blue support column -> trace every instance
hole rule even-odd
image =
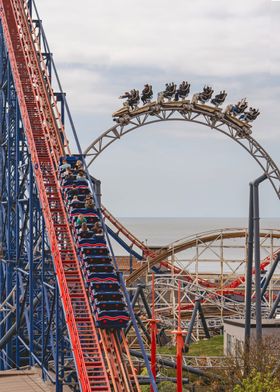
[[[244,328],[245,335],[244,339],[245,343],[245,351],[248,352],[249,348],[250,341],[251,327],[251,307],[252,285],[253,258],[253,241],[254,237],[253,208],[253,186],[250,182],[249,187],[249,211],[248,232],[247,255],[246,283],[245,314],[245,330]]]
[[[49,247],[30,159],[28,146],[21,120],[13,78],[9,64],[8,54],[5,45],[0,20],[0,79],[1,83],[0,106],[0,188],[1,192],[0,209],[0,235],[1,239],[0,248],[1,253],[0,268],[0,304],[7,300],[7,296],[14,289],[15,293],[9,300],[12,309],[6,320],[7,311],[0,309],[0,371],[9,367],[19,368],[28,363],[32,365],[36,363],[41,367],[43,377],[55,383],[55,378],[59,379],[57,388],[62,391],[64,372],[64,355],[67,360],[68,367],[74,361],[65,324],[62,308],[58,296],[54,315],[50,309],[54,297],[55,287],[55,275]],[[42,46],[46,54],[47,64],[51,76],[54,64],[34,1],[29,0],[28,4],[38,22],[37,29]],[[63,124],[65,121],[65,94],[60,90],[61,100],[61,113]],[[67,368],[67,379],[75,384],[75,368],[73,364],[72,374]],[[55,363],[60,375],[54,375],[55,368],[47,369]]]
[[[45,274],[45,229],[44,220],[42,223],[42,258],[41,279],[41,294],[42,298],[41,309],[41,323],[42,327],[41,344],[42,349],[41,350],[42,373],[42,377],[45,381],[44,363],[45,343],[45,327],[44,329],[45,323],[45,292],[44,288]]]
[[[32,0],[28,0],[28,6],[31,17],[32,15]]]
[[[0,259],[0,304],[3,300],[3,259],[2,261],[3,253],[3,243],[4,229],[3,231],[4,223],[4,214],[3,207],[1,204],[0,213],[0,253],[1,251]],[[0,54],[1,52],[0,61],[0,74],[2,82],[3,84],[4,80],[4,45],[2,35],[2,28],[0,25],[0,33],[1,37],[0,42]],[[4,149],[1,145],[0,154],[0,189],[1,195],[3,192],[4,170]],[[4,328],[2,322],[3,318],[3,314],[4,313],[0,312],[0,336],[3,336],[4,332]],[[0,124],[4,123],[5,114],[3,108],[0,107]],[[3,359],[3,355],[0,351],[0,370],[3,370],[4,366]],[[4,131],[2,125],[0,128],[0,133],[1,143],[3,143],[4,135]]]
[[[3,272],[3,261],[1,261],[0,270],[0,289],[1,301],[2,303],[3,295],[3,283],[4,279]],[[3,352],[1,353],[0,351],[0,369],[1,371],[4,370],[4,363]],[[0,330],[0,335],[3,336],[4,331],[3,324],[1,323]],[[0,314],[0,323],[3,319],[2,311]]]
[[[31,161],[29,167],[29,253],[28,257],[29,261],[29,319],[30,323],[29,344],[30,351],[29,356],[29,365],[33,367],[34,361],[33,355],[34,347],[34,315],[33,311],[34,289],[34,285],[33,274],[34,270],[33,247],[33,171]]]
[[[261,343],[262,337],[262,324],[261,303],[262,302],[261,295],[261,283],[260,260],[260,227],[259,223],[260,219],[259,214],[259,184],[263,182],[267,177],[266,173],[262,175],[253,182],[253,202],[254,224],[254,244],[255,266],[255,286],[256,308],[256,338],[258,343]]]
[[[61,392],[61,387],[60,374],[60,337],[61,339],[60,333],[61,335],[60,326],[60,315],[59,292],[59,288],[57,283],[56,281],[55,292],[55,305],[56,309],[55,313],[56,325],[56,344],[55,359],[55,363],[56,383],[56,392]]]
[[[12,212],[12,191],[11,193],[12,177],[11,173],[12,167],[12,124],[11,120],[12,116],[12,111],[10,110],[7,114],[8,140],[7,149],[8,147],[7,162],[6,181],[8,185],[7,196],[7,226],[6,233],[7,249],[6,272],[6,296],[8,296],[12,289],[12,267],[11,263],[12,257],[12,228],[11,224]],[[12,359],[12,341],[9,341],[6,346],[6,361],[5,368],[8,369],[10,364],[9,358]],[[9,88],[8,91],[8,95],[7,99],[9,108],[12,108],[11,89]],[[8,78],[7,82],[10,88],[11,83],[11,74],[10,65],[8,65]],[[6,330],[8,331],[11,326],[11,320],[9,316],[6,321]]]
[[[20,331],[20,287],[18,267],[20,266],[20,238],[19,215],[19,207],[18,203],[19,193],[19,172],[17,169],[15,172],[15,184],[16,206],[16,238],[15,236],[16,242],[16,336],[16,366],[18,370],[20,367],[20,342],[18,338]],[[20,116],[18,103],[16,103],[16,167],[19,167],[20,164],[19,147],[20,132],[19,125],[19,116]]]
[[[65,375],[64,368],[64,357],[65,343],[63,329],[63,323],[64,319],[63,314],[63,310],[61,304],[60,305],[60,315],[62,323],[61,324],[61,342],[60,346],[61,364],[61,379],[63,380]],[[61,382],[61,391],[63,391],[63,385]]]

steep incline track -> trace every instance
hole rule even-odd
[[[68,331],[75,361],[78,378],[82,392],[97,391],[112,391],[101,347],[106,352],[114,351],[115,358],[110,358],[116,366],[115,377],[122,374],[121,380],[126,380],[128,385],[117,390],[111,373],[112,390],[132,391],[127,370],[124,364],[117,366],[116,361],[120,362],[120,350],[117,337],[104,332],[103,347],[100,343],[98,332],[94,323],[69,224],[57,177],[57,168],[59,164],[59,158],[65,154],[65,144],[66,138],[48,76],[44,61],[42,57],[39,44],[26,3],[20,0],[0,0],[0,14],[21,113],[22,120],[27,139],[42,210],[47,230],[49,242],[52,254]]]

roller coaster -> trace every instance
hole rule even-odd
[[[83,152],[49,46],[39,14],[34,0],[0,0],[0,42],[1,110],[0,114],[1,134],[0,174],[1,180],[0,347],[0,370],[19,369],[25,366],[39,366],[44,380],[51,381],[59,392],[67,386],[76,391],[140,391],[140,385],[133,361],[127,330],[132,328],[135,339],[153,390],[158,390],[135,313],[129,289],[154,267],[159,266],[180,279],[191,299],[199,292],[207,303],[214,303],[225,310],[242,312],[243,303],[231,298],[239,289],[244,300],[244,289],[238,287],[244,283],[244,274],[220,287],[209,279],[196,276],[170,260],[170,256],[192,247],[198,238],[180,242],[162,251],[152,251],[119,222],[100,202],[99,182],[90,175],[88,168],[103,151],[126,134],[143,126],[163,121],[183,121],[201,124],[223,133],[241,145],[257,162],[271,183],[278,197],[280,197],[280,171],[266,151],[252,136],[252,123],[260,113],[252,108],[246,111],[248,105],[245,100],[221,109],[227,93],[221,92],[212,98],[213,90],[208,86],[188,100],[191,85],[185,81],[177,88],[172,82],[152,101],[152,87],[146,84],[141,97],[143,105],[139,107],[140,95],[136,89],[121,96],[128,100],[121,109],[113,113],[114,125],[102,134]],[[143,263],[125,279],[121,272],[111,244],[111,238],[119,242],[128,253]],[[279,250],[272,246],[272,252],[261,263],[262,270],[278,260]],[[246,237],[246,230],[230,230],[222,234],[226,238]],[[74,155],[70,150],[68,139],[69,132],[73,133],[77,149]],[[216,234],[207,233],[200,237],[200,241],[211,242]],[[279,233],[274,233],[273,238],[279,238]],[[192,304],[185,310],[194,309]]]

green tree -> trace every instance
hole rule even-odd
[[[253,370],[249,376],[247,378],[243,379],[241,384],[235,386],[233,392],[280,392],[280,387],[279,382],[276,377],[274,377],[271,373],[263,374],[260,372],[255,371],[257,370]]]
[[[279,351],[280,349],[280,339],[276,336],[272,336],[263,338],[262,342],[260,343],[251,338],[250,351],[246,356],[242,348],[242,347],[237,348],[234,356],[227,357],[224,361],[224,365],[220,370],[216,369],[216,373],[220,376],[220,382],[210,387],[208,391],[241,392],[280,392],[280,375],[278,370],[280,363]]]

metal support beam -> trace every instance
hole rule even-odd
[[[34,270],[33,247],[33,171],[31,163],[29,166],[29,250],[28,254],[29,270],[29,317],[30,325],[29,344],[30,350],[29,361],[29,365],[33,367],[34,361],[33,355],[34,347],[34,311],[33,307],[34,293],[34,280],[33,276]]]
[[[201,297],[197,297],[195,300],[194,308],[193,309],[192,316],[190,322],[188,326],[187,337],[186,335],[185,344],[186,350],[187,352],[191,341],[191,336],[196,318],[198,310],[200,305]]]
[[[0,124],[0,240],[0,304],[5,303],[9,305],[7,309],[5,305],[0,311],[0,370],[37,363],[41,365],[43,378],[51,378],[51,374],[47,369],[48,365],[52,366],[51,371],[55,373],[55,359],[56,354],[55,345],[60,354],[60,363],[62,368],[65,356],[71,365],[72,353],[65,329],[65,323],[60,302],[56,310],[59,314],[58,318],[54,317],[50,323],[47,312],[47,308],[53,297],[55,282],[55,276],[49,248],[45,234],[44,224],[33,173],[30,163],[29,151],[21,119],[21,115],[8,56],[4,41],[2,27],[0,23],[0,69],[1,91]],[[60,371],[60,377],[61,383],[66,372]],[[45,56],[51,64],[51,54]],[[73,374],[75,374],[75,368],[73,363]],[[56,319],[60,322],[56,326]]]
[[[245,316],[245,331],[244,329],[245,337],[245,352],[249,351],[250,340],[251,322],[251,308],[252,286],[253,260],[253,250],[254,228],[254,224],[253,217],[254,213],[253,208],[253,186],[250,182],[249,187],[249,210],[248,233],[248,241],[247,260],[246,279]]]
[[[273,318],[278,307],[280,300],[280,290],[274,302],[270,313],[268,318],[271,319]]]
[[[199,369],[188,366],[187,366],[183,364],[182,369],[198,376],[200,376],[208,378],[219,378],[219,377],[212,374],[211,375]],[[157,363],[171,368],[176,369],[176,362],[174,362],[170,360],[161,358],[157,358]],[[129,350],[131,355],[137,358],[143,358],[143,357],[142,353],[136,350],[131,349]],[[147,355],[149,361],[151,357],[148,353]]]
[[[259,184],[263,182],[267,178],[267,174],[263,174],[263,175],[256,179],[253,183],[253,200],[254,222],[254,244],[255,266],[255,286],[256,308],[256,336],[257,342],[261,343],[262,337],[262,326],[261,303],[261,282],[260,259],[260,227],[259,223],[260,219],[259,214]]]
[[[265,279],[264,283],[262,287],[261,294],[262,300],[273,275],[278,264],[280,260],[280,253],[278,253],[275,259],[272,264],[270,269]]]
[[[200,301],[199,306],[199,308],[198,309],[201,321],[204,331],[205,335],[207,339],[210,339],[210,335],[206,320],[204,314],[203,309]]]

